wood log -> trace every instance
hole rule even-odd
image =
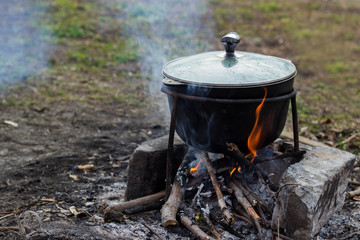
[[[203,240],[216,240],[208,235],[204,232],[195,224],[187,217],[183,214],[180,214],[180,220],[181,222],[186,228],[200,239]]]
[[[138,207],[142,205],[147,205],[153,203],[158,202],[162,199],[165,198],[165,191],[161,191],[161,192],[136,199],[128,201],[129,202],[123,202],[121,203],[108,206],[104,211],[105,213],[111,211],[115,211],[122,212],[127,209],[132,209],[130,208]]]
[[[210,160],[208,155],[206,152],[202,152],[202,157],[204,158],[204,162],[209,175],[216,194],[218,199],[218,203],[222,213],[224,220],[230,225],[234,223],[234,218],[233,216],[227,207],[223,195],[221,191],[218,183],[216,177],[214,168],[212,167],[211,160]]]
[[[162,225],[165,227],[171,226],[178,225],[178,223],[176,219],[176,215],[182,201],[183,193],[183,188],[179,183],[177,180],[175,180],[171,189],[171,192],[169,197],[165,204],[163,206],[161,210],[161,217]]]

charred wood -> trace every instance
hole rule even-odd
[[[227,143],[227,150],[228,154],[238,161],[239,164],[241,168],[250,168],[252,164],[251,163],[244,155],[245,154],[241,153],[236,144],[232,143]]]
[[[225,202],[223,195],[221,191],[218,183],[216,177],[214,168],[212,166],[211,161],[209,158],[208,154],[204,152],[202,152],[202,157],[204,158],[204,162],[207,170],[211,179],[212,183],[213,186],[218,199],[218,203],[222,213],[224,219],[229,225],[234,223],[234,219]]]
[[[224,229],[230,233],[240,238],[241,239],[243,239],[244,236],[240,234],[236,231],[230,226],[226,224],[222,221],[214,216],[214,215],[210,213],[210,215],[209,215],[211,220],[212,220],[218,224]]]
[[[259,221],[261,219],[259,215],[256,213],[254,209],[244,195],[240,188],[239,188],[232,182],[230,182],[230,187],[234,189],[234,194],[239,203],[241,204],[252,219],[253,220],[258,231],[261,239],[263,240],[264,238]]]

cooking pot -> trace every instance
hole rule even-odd
[[[163,68],[162,73],[164,77],[162,89],[168,96],[171,111],[176,98],[177,109],[176,120],[176,131],[182,140],[191,146],[204,151],[219,153],[225,153],[228,143],[235,143],[243,153],[249,153],[251,149],[248,136],[252,135],[251,140],[256,142],[250,143],[258,149],[271,143],[280,136],[286,121],[290,98],[294,96],[293,82],[296,74],[296,67],[288,60],[272,56],[240,51],[234,51],[240,40],[239,34],[232,32],[225,35],[221,40],[226,52],[220,51],[208,52],[181,58],[168,62]],[[253,140],[254,131],[260,136]]]

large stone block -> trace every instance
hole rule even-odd
[[[325,147],[315,147],[308,150],[300,162],[290,166],[283,174],[280,181],[280,188],[272,220],[272,226],[275,230],[280,222],[280,228],[284,229],[288,235],[295,239],[309,239],[319,232],[321,227],[326,224],[332,215],[343,206],[345,198],[345,192],[347,185],[347,179],[353,168],[356,157],[353,154],[333,148]]]
[[[127,201],[155,193],[165,189],[166,170],[166,166],[168,142],[168,136],[165,136],[144,142],[140,146],[136,148],[129,162],[127,170],[127,187],[125,193],[125,200]],[[173,175],[174,175],[186,152],[187,147],[183,141],[179,137],[175,136],[174,145],[174,160]]]

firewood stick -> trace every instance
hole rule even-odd
[[[11,231],[19,231],[19,227],[17,226],[0,226],[0,232]]]
[[[260,180],[264,185],[268,191],[272,196],[274,199],[275,201],[276,199],[276,194],[270,189],[268,185],[265,181],[261,175],[257,170],[256,172]]]
[[[209,215],[210,213],[209,207],[207,204],[206,207],[202,206],[201,206],[200,202],[198,205],[200,208],[204,216],[206,222],[209,227],[211,232],[215,235],[218,240],[221,240],[221,236],[216,229],[214,225],[210,219]]]
[[[162,225],[165,227],[171,226],[178,225],[178,223],[176,219],[176,215],[182,201],[183,193],[183,188],[179,183],[177,180],[175,180],[171,189],[171,192],[169,197],[165,204],[163,206],[161,210],[161,215]]]
[[[212,182],[212,184],[213,186],[218,199],[218,203],[222,213],[224,220],[230,225],[234,223],[234,218],[231,213],[227,207],[218,183],[216,177],[214,168],[212,166],[211,162],[207,153],[206,152],[202,152],[202,157],[203,155],[205,165]]]
[[[360,195],[360,188],[355,189],[357,190],[351,191],[346,193],[346,198],[349,198],[347,199],[354,197],[358,195]]]
[[[203,240],[215,240],[215,239],[211,237],[204,232],[195,224],[187,217],[183,214],[180,214],[180,220],[181,222],[186,228],[200,239]]]
[[[136,199],[121,203],[108,206],[104,211],[105,213],[111,211],[116,211],[121,212],[127,209],[129,209],[140,206],[141,205],[145,205],[160,201],[162,199],[165,197],[165,191],[162,191],[155,194],[150,195],[146,196]]]
[[[221,221],[214,216],[215,215],[210,213],[210,219],[211,219],[217,223],[218,224],[222,226],[222,228],[223,228],[230,233],[240,238],[241,240],[243,237],[244,236],[240,234],[236,231],[230,226],[225,223],[222,221]]]
[[[265,225],[267,227],[271,226],[270,225],[270,224],[265,215],[260,205],[256,205],[255,207],[257,212],[258,212],[259,215],[264,226]]]
[[[260,238],[263,240],[264,238],[259,221],[261,219],[259,215],[256,213],[254,209],[245,197],[242,191],[231,181],[230,183],[230,187],[234,189],[234,194],[239,203],[243,206],[246,211],[250,216],[253,220],[260,235]]]
[[[227,150],[229,154],[237,160],[238,160],[241,167],[243,168],[247,168],[251,166],[251,163],[238,148],[236,144],[232,143],[226,143],[227,145]]]
[[[254,223],[248,218],[243,216],[236,213],[233,213],[234,216],[250,224],[250,225],[254,225]]]

